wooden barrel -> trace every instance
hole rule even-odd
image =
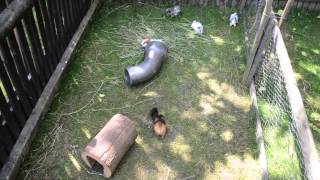
[[[103,168],[103,173],[105,177],[111,177],[114,171],[124,155],[128,150],[130,146],[134,143],[137,136],[137,132],[135,128],[134,124],[129,118],[125,116],[120,114],[115,114],[106,124],[103,128],[91,141],[85,148],[81,155],[82,158],[87,165],[91,168],[96,164],[94,163],[99,163]]]

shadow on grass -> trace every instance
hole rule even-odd
[[[320,34],[318,29],[320,24],[319,21],[320,17],[319,12],[315,11],[304,11],[294,10],[290,15],[288,22],[284,28],[286,34],[285,38],[288,51],[290,57],[293,65],[293,68],[296,73],[296,78],[297,78],[300,91],[302,94],[304,103],[307,113],[316,145],[319,153],[320,151],[320,94],[319,96],[320,88],[320,63],[319,59],[320,51],[320,45],[319,40]]]
[[[250,109],[250,102],[247,92],[240,82],[244,68],[241,27],[234,29],[230,29],[227,22],[228,14],[222,13],[218,9],[202,8],[200,17],[198,7],[186,7],[183,16],[175,19],[165,19],[162,15],[163,10],[151,5],[134,5],[130,4],[123,6],[111,14],[107,13],[111,11],[106,4],[98,14],[74,60],[49,113],[41,125],[40,131],[25,162],[20,171],[20,178],[33,179],[37,177],[64,179],[98,179],[102,177],[90,174],[80,159],[80,152],[90,140],[114,114],[121,113],[129,117],[135,122],[139,135],[136,142],[121,162],[114,175],[113,179],[210,179],[214,178],[231,179],[256,179],[260,177],[258,165],[254,131]],[[125,85],[123,81],[123,69],[129,65],[135,64],[141,61],[143,54],[139,46],[139,40],[146,37],[163,39],[169,46],[169,56],[157,77],[145,84],[132,88]],[[169,125],[169,132],[164,140],[157,139],[149,128],[150,120],[148,116],[149,110],[156,105],[166,118]],[[200,19],[206,27],[205,35],[200,36],[193,34],[189,26],[193,18]]]

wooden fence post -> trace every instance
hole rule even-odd
[[[308,119],[305,110],[300,92],[297,86],[296,80],[284,42],[279,28],[276,26],[274,29],[274,40],[276,48],[276,54],[279,59],[280,64],[280,68],[282,72],[288,96],[292,117],[293,118],[292,122],[296,131],[296,137],[298,141],[299,145],[301,149],[302,159],[306,177],[311,180],[316,180],[320,179],[320,163],[319,159],[311,131],[308,123]]]
[[[45,87],[32,112],[22,130],[13,148],[7,161],[2,168],[0,172],[0,179],[3,180],[15,179],[15,177],[19,170],[19,167],[26,153],[28,152],[32,139],[35,135],[41,121],[48,110],[56,92],[59,84],[70,63],[72,58],[76,51],[75,51],[84,35],[86,29],[95,12],[102,2],[101,0],[94,0],[86,14],[83,18],[77,30],[74,34],[68,46],[62,56],[59,63],[56,68]],[[2,28],[0,25],[0,36],[6,32],[7,28]],[[18,1],[13,2],[20,2],[20,0],[16,0]],[[14,22],[11,19],[10,22]],[[11,27],[11,24],[7,25]],[[1,17],[0,22],[2,22]],[[13,16],[16,18],[16,15]]]
[[[281,28],[281,24],[282,25],[284,21],[286,21],[291,8],[294,3],[294,0],[288,0],[288,2],[287,2],[282,16],[281,17],[280,21],[279,22],[279,28]]]
[[[259,155],[259,162],[262,178],[260,179],[264,180],[267,180],[269,175],[268,176],[267,160],[265,150],[263,134],[263,131],[260,118],[257,100],[256,90],[253,81],[250,85],[250,95],[252,103],[252,107],[253,109],[256,126],[256,141],[258,145]]]
[[[240,7],[240,13],[242,13],[245,6],[247,0],[241,0]]]
[[[269,20],[272,9],[272,4],[273,0],[267,0],[266,3],[262,16],[257,33],[256,34],[252,47],[250,51],[250,55],[248,60],[247,61],[246,69],[243,77],[243,81],[242,81],[245,85],[249,86],[251,84],[246,84],[248,75],[252,66],[254,60],[259,46],[261,42],[263,33],[267,24]]]
[[[251,83],[253,80],[253,78],[259,66],[259,65],[263,60],[263,52],[268,45],[269,39],[272,39],[272,35],[273,29],[277,23],[275,19],[274,18],[273,19],[274,15],[269,21],[267,25],[266,29],[263,35],[262,40],[259,46],[255,57],[251,68],[246,79],[245,84],[251,84]]]

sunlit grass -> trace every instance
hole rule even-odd
[[[290,119],[284,110],[261,99],[258,104],[260,113],[266,150],[267,163],[269,175],[271,179],[301,179],[302,175],[299,164],[300,163],[296,152],[296,147],[294,139],[294,135],[291,131],[291,121]]]
[[[308,117],[311,127],[313,131],[313,135],[316,143],[319,154],[320,154],[320,55],[320,33],[319,29],[320,25],[319,16],[319,12],[296,11],[295,9],[294,13],[290,13],[289,20],[284,29],[286,33],[285,39],[288,51],[294,70],[297,75],[299,88],[302,94]]]
[[[256,155],[256,145],[249,98],[245,88],[241,83],[244,66],[241,25],[233,29],[228,26],[229,9],[225,12],[213,8],[185,7],[182,17],[166,19],[163,15],[163,9],[152,5],[128,4],[120,6],[105,5],[99,12],[81,45],[54,101],[51,109],[41,125],[40,131],[20,172],[20,176],[32,179],[39,177],[48,178],[94,179],[101,178],[85,167],[80,158],[80,152],[90,140],[114,114],[119,113],[126,115],[134,121],[139,135],[135,143],[120,164],[114,175],[114,179],[180,179],[184,178],[203,179],[222,178],[259,179],[260,175]],[[128,87],[123,81],[124,68],[141,62],[144,56],[139,42],[144,38],[154,38],[163,39],[169,48],[169,55],[160,72],[153,80],[137,87]],[[149,111],[154,106],[158,107],[167,119],[169,132],[164,140],[160,140],[153,135],[152,130],[148,128],[150,124]],[[206,29],[203,35],[195,35],[190,27],[192,20],[200,20]]]

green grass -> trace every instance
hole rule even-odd
[[[312,129],[318,152],[320,152],[320,30],[319,32],[320,24],[320,12],[313,12],[295,11],[290,14],[288,23],[285,27],[286,34],[285,39],[287,47],[288,52],[297,78],[300,91],[302,94],[309,121]]]
[[[258,104],[261,117],[266,153],[268,170],[270,179],[301,179],[302,175],[299,164],[299,159],[296,152],[296,148],[294,138],[294,136],[291,132],[291,122],[290,117],[281,109],[277,106],[271,104],[261,99]]]
[[[136,5],[128,4],[122,6],[104,5],[96,16],[81,45],[54,101],[50,111],[42,123],[28,155],[20,170],[19,177],[29,179],[45,178],[66,179],[103,179],[86,168],[80,157],[80,152],[92,138],[114,114],[121,113],[131,118],[135,123],[139,134],[137,140],[115,171],[113,179],[179,179],[183,178],[196,179],[260,179],[257,157],[254,128],[250,111],[250,102],[246,88],[241,85],[241,80],[244,69],[244,54],[242,46],[242,25],[234,29],[228,26],[228,16],[232,9],[227,9],[226,12],[212,8],[185,7],[182,17],[168,19],[162,16],[164,7],[161,8],[149,5]],[[169,55],[160,72],[153,80],[140,86],[130,88],[123,83],[124,68],[141,62],[143,54],[139,44],[143,38],[156,38],[163,39],[169,47]],[[156,138],[148,127],[150,123],[148,112],[153,107],[158,107],[167,118],[169,133],[163,141]],[[199,20],[205,25],[205,35],[195,35],[190,28],[192,20]]]

